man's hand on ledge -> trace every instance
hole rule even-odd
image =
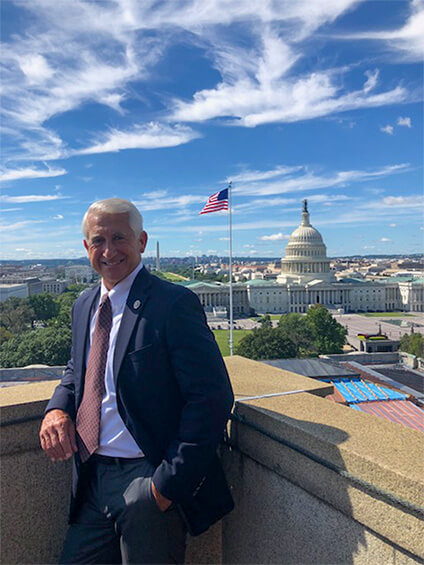
[[[172,501],[163,496],[156,488],[153,482],[153,480],[151,484],[152,488],[152,493],[155,499],[157,505],[162,512],[164,512],[171,506],[172,502]]]
[[[40,443],[47,456],[53,461],[64,461],[70,458],[77,449],[75,434],[75,427],[69,415],[64,410],[56,409],[48,412],[43,419],[40,430]]]

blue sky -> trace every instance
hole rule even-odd
[[[235,256],[283,256],[289,234],[299,223],[302,198],[308,198],[312,224],[322,232],[330,255],[422,252],[423,148],[422,62],[424,51],[424,1],[296,0],[149,0],[84,1],[80,0],[2,0],[2,68],[1,259],[76,257],[84,255],[79,223],[85,210],[93,200],[117,196],[133,200],[142,212],[150,241],[146,255],[154,255],[157,240],[163,255],[227,254],[227,212],[198,216],[208,196],[233,181],[233,248]]]

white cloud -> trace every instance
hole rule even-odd
[[[172,147],[187,143],[201,136],[196,132],[187,126],[179,125],[172,126],[155,122],[151,122],[147,124],[134,127],[129,131],[112,130],[100,140],[92,145],[83,149],[75,150],[72,154],[79,155],[84,155],[111,152],[116,152],[127,149],[146,149]]]
[[[383,237],[379,240],[382,242],[390,242],[393,241],[389,238]]]
[[[382,188],[377,188],[373,187],[371,188],[367,188],[366,191],[374,195],[379,195],[384,193],[386,191]]]
[[[264,171],[254,170],[247,170],[241,173],[232,176],[227,179],[227,181],[233,181],[234,183],[241,182],[245,183],[257,181],[266,180],[288,174],[293,173],[302,169],[302,166],[278,166],[273,169]]]
[[[414,208],[420,209],[424,204],[424,195],[413,195],[411,196],[388,196],[383,198],[380,202],[374,203],[368,203],[372,207],[385,208],[394,207],[395,209],[404,208]]]
[[[280,241],[284,240],[289,239],[290,236],[284,234],[280,232],[274,234],[262,236],[259,239],[263,241]]]
[[[377,69],[373,71],[369,70],[365,72],[366,77],[367,75],[367,80],[364,85],[363,88],[364,92],[368,92],[372,90],[377,86],[379,75],[379,70]]]
[[[401,61],[410,62],[417,62],[421,63],[424,55],[424,4],[423,0],[413,0],[409,4],[411,10],[409,15],[403,26],[398,28],[387,31],[370,31],[353,34],[345,34],[337,38],[346,40],[357,39],[369,39],[384,42],[390,50],[397,52]]]
[[[27,228],[30,225],[44,223],[44,221],[40,220],[29,220],[25,221],[21,221],[9,224],[1,224],[0,227],[0,231],[3,232],[10,232],[12,233],[19,230],[23,228]]]
[[[43,178],[54,177],[63,175],[68,174],[66,170],[62,168],[58,168],[48,167],[46,164],[47,169],[40,169],[29,167],[17,169],[4,169],[0,170],[0,182],[12,181],[17,180],[33,178]]]
[[[248,78],[244,77],[235,82],[228,83],[222,82],[215,88],[196,92],[190,102],[175,100],[175,110],[172,115],[172,119],[183,122],[201,122],[217,118],[231,118],[231,125],[251,127],[269,123],[289,123],[317,118],[351,110],[383,106],[407,101],[409,97],[407,90],[401,86],[383,92],[370,94],[370,85],[375,79],[368,78],[363,88],[356,91],[342,92],[340,87],[342,71],[331,71],[317,71],[307,75],[294,78],[282,77],[265,81],[257,74]]]
[[[412,126],[410,117],[398,117],[397,121],[397,125],[406,127],[411,128]]]
[[[3,114],[18,134],[8,150],[17,158],[50,160],[68,156],[101,153],[131,148],[174,147],[200,136],[192,130],[169,125],[169,130],[154,134],[137,125],[126,125],[125,129],[114,128],[88,147],[76,150],[68,149],[57,133],[47,128],[46,122],[57,115],[76,110],[89,103],[104,105],[121,115],[129,112],[131,100],[144,98],[143,87],[170,43],[190,43],[205,53],[221,76],[220,82],[211,89],[197,91],[191,100],[160,99],[165,107],[160,119],[175,121],[196,122],[223,117],[233,124],[249,127],[267,123],[286,123],[326,116],[344,111],[404,102],[410,98],[407,88],[399,85],[389,90],[380,87],[378,70],[367,71],[364,85],[357,90],[349,90],[345,77],[350,68],[326,69],[321,65],[318,71],[294,72],[296,63],[309,56],[307,42],[320,27],[332,23],[345,12],[357,6],[363,0],[262,0],[256,3],[249,0],[164,0],[160,2],[135,2],[131,0],[104,2],[33,0],[24,4],[32,25],[23,33],[16,33],[3,43],[2,60],[4,69]],[[415,3],[416,9],[398,37],[399,41],[420,37],[415,18],[419,12],[419,5]],[[226,26],[239,25],[248,40],[244,42]]]
[[[56,220],[63,220],[64,218],[65,217],[61,214],[58,214],[54,216],[53,219]]]
[[[411,167],[407,164],[397,164],[395,165],[389,165],[372,170],[352,170],[335,172],[327,175],[316,174],[311,170],[306,167],[302,167],[301,171],[291,175],[287,175],[280,179],[273,179],[268,182],[253,182],[241,183],[234,185],[233,193],[242,196],[252,195],[257,196],[265,196],[296,192],[305,192],[318,189],[345,186],[355,183],[368,181],[393,175],[407,172]]]
[[[133,200],[134,204],[139,207],[141,212],[155,210],[159,210],[163,209],[168,210],[173,210],[184,209],[193,204],[203,204],[207,201],[207,196],[201,195],[184,194],[179,196],[170,195],[165,189],[142,194],[140,200]],[[183,215],[182,220],[186,222],[187,218],[183,211]]]
[[[162,198],[166,196],[167,196],[168,192],[167,190],[156,190],[147,193],[143,193],[141,196],[142,198],[153,199],[153,200]]]
[[[394,127],[390,125],[387,125],[383,127],[380,127],[380,131],[381,131],[389,135],[393,135],[394,129]]]
[[[397,227],[397,224],[396,223],[392,223],[388,225],[390,226],[389,227],[393,228]]]
[[[17,58],[19,66],[30,84],[39,84],[44,82],[52,76],[54,72],[50,67],[44,57],[39,54],[27,54]]]
[[[26,203],[30,203],[50,201],[58,200],[68,198],[59,194],[53,195],[34,195],[16,196],[0,195],[0,202],[15,203],[20,203],[18,204]]]
[[[263,197],[265,198],[255,198],[244,202],[238,203],[238,198],[233,205],[233,211],[235,215],[240,214],[255,213],[266,208],[272,208],[281,207],[285,213],[291,210],[298,210],[300,205],[300,198]],[[308,195],[308,202],[322,203],[326,206],[330,206],[342,202],[351,200],[354,198],[342,194],[338,195],[338,194],[331,195],[325,194]],[[243,193],[240,191],[239,196],[241,197]]]

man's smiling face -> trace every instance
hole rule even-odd
[[[117,213],[111,214],[94,212],[87,217],[87,228],[88,236],[84,243],[91,265],[102,277],[105,286],[109,290],[128,275],[137,267],[147,242],[147,234],[143,230],[137,238],[128,222],[128,213]]]

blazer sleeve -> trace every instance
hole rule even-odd
[[[207,325],[204,311],[196,295],[191,292],[186,292],[178,297],[173,306],[167,322],[166,337],[172,368],[180,390],[183,402],[178,434],[170,443],[163,461],[156,470],[152,480],[161,494],[176,502],[182,502],[192,496],[203,480],[210,462],[214,458],[233,404],[234,397],[226,368],[213,334]]]
[[[74,305],[71,312],[72,326],[72,338],[71,357],[67,364],[62,378],[60,383],[56,388],[51,399],[47,405],[45,413],[54,409],[61,409],[68,413],[74,421],[76,417],[75,398],[74,371],[73,372],[74,362],[74,341],[75,337],[74,326]]]

